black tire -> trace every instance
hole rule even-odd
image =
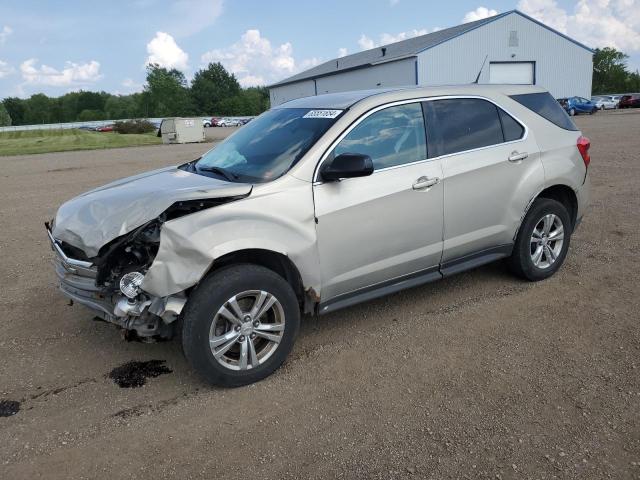
[[[275,371],[285,360],[292,348],[298,333],[300,322],[300,310],[297,298],[289,283],[279,275],[268,269],[254,264],[238,264],[215,271],[204,279],[191,294],[184,310],[182,332],[182,345],[185,356],[192,367],[204,380],[213,385],[228,387],[237,387],[260,381]],[[263,290],[275,296],[280,303],[284,312],[285,326],[281,340],[273,353],[262,364],[247,370],[232,370],[222,365],[215,359],[209,343],[209,333],[217,311],[232,297],[242,292],[251,290]]]
[[[570,242],[572,231],[571,219],[564,205],[556,200],[544,198],[538,198],[533,203],[524,219],[518,234],[511,257],[509,259],[509,266],[513,273],[522,278],[532,281],[540,281],[553,275],[562,265],[566,257]],[[560,218],[564,231],[564,237],[562,247],[554,263],[546,268],[538,268],[531,257],[531,239],[535,227],[546,214],[554,214]]]

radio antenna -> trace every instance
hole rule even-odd
[[[472,83],[477,84],[478,84],[479,80],[481,74],[485,64],[488,57],[488,54],[487,54],[484,59],[481,67],[474,82]]]

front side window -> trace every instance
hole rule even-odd
[[[430,101],[425,102],[427,115],[427,125],[430,157],[445,155],[502,143],[504,139],[497,106],[485,100],[468,98],[456,98]]]
[[[419,103],[408,104],[389,107],[374,113],[367,117],[342,139],[333,152],[334,156],[346,153],[354,153],[367,155],[371,157],[375,170],[396,166],[426,159],[427,154],[425,132],[422,108]]]
[[[302,158],[312,145],[322,136],[341,114],[341,110],[315,110],[303,108],[282,108],[268,111],[250,122],[233,135],[202,156],[197,162],[189,164],[195,173],[223,178],[229,181],[251,183],[262,183],[276,179],[285,173]]]

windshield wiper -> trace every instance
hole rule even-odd
[[[226,180],[230,182],[234,182],[238,177],[238,175],[232,173],[222,168],[213,166],[201,166],[195,165],[196,171],[200,171],[209,172],[223,176]]]

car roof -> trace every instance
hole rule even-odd
[[[489,96],[497,94],[511,95],[546,92],[544,88],[528,85],[492,85],[466,84],[464,85],[453,85],[418,87],[413,86],[382,89],[363,90],[326,94],[295,99],[275,107],[276,109],[281,108],[346,109],[365,99],[375,100],[381,104],[391,101],[399,101],[406,99],[425,97],[456,95]]]

